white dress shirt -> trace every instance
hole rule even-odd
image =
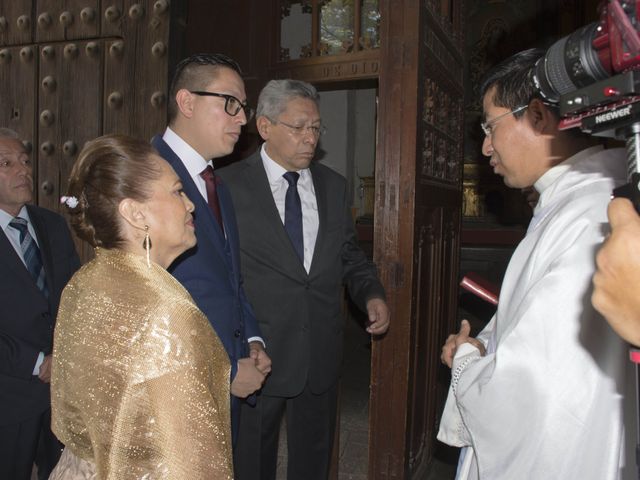
[[[205,181],[200,175],[209,164],[214,168],[211,160],[206,160],[192,147],[177,134],[168,127],[167,127],[163,136],[163,139],[167,144],[180,159],[188,172],[205,201],[208,201]]]
[[[310,269],[315,247],[319,225],[319,220],[318,209],[312,177],[309,168],[297,171],[300,175],[297,186],[301,202],[303,227],[304,267],[308,274]],[[264,143],[261,149],[261,156],[267,176],[272,194],[283,225],[285,220],[285,199],[287,190],[289,185],[283,176],[287,170],[270,158],[265,149]]]

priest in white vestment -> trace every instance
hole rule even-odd
[[[623,403],[625,392],[626,347],[590,304],[591,278],[595,270],[595,255],[607,232],[606,208],[613,188],[625,181],[626,161],[623,149],[605,150],[578,132],[558,131],[558,112],[537,95],[528,72],[544,51],[530,50],[518,54],[492,70],[482,86],[485,136],[482,153],[491,158],[490,164],[511,188],[533,187],[541,194],[525,237],[514,252],[504,277],[497,313],[477,338],[469,337],[468,323],[444,345],[442,360],[452,368],[452,382],[437,438],[451,446],[466,447],[457,478],[489,480],[557,479],[612,480],[623,478],[624,452]]]

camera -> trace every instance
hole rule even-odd
[[[542,98],[553,104],[559,104],[561,117],[568,117],[618,101],[627,96],[637,94],[633,75],[624,75],[640,68],[640,1],[633,0],[629,1],[611,0],[601,3],[599,7],[600,13],[598,21],[583,27],[554,43],[537,63],[533,73],[534,82]]]
[[[534,83],[540,96],[546,103],[558,106],[561,119],[559,129],[579,128],[584,132],[592,135],[626,140],[627,146],[630,183],[614,190],[614,196],[623,196],[631,199],[640,213],[640,174],[638,167],[640,152],[640,0],[606,0],[599,5],[599,20],[583,27],[554,43],[536,64],[532,73]]]

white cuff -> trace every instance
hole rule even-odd
[[[44,360],[45,356],[43,352],[40,352],[37,359],[32,375],[39,375],[40,368]]]
[[[255,342],[257,342],[256,341],[261,343],[266,350],[266,345],[262,338],[257,336],[254,337],[251,337],[247,339],[248,343]]]

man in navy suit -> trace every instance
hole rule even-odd
[[[33,192],[32,163],[16,133],[0,127],[0,256],[0,357],[0,479],[30,480],[34,460],[38,467],[38,478],[46,479],[57,462],[61,451],[61,445],[50,430],[50,397],[51,355],[55,320],[62,290],[80,264],[69,230],[64,219],[60,215],[26,203],[31,201]]]
[[[270,370],[271,362],[264,349],[262,338],[254,313],[244,294],[240,273],[238,233],[232,201],[223,183],[214,174],[212,160],[231,153],[240,135],[241,129],[254,113],[246,104],[246,95],[238,64],[230,58],[220,54],[198,54],[184,59],[177,66],[170,89],[169,110],[169,124],[162,137],[156,136],[151,143],[171,165],[182,180],[185,192],[195,205],[194,218],[198,245],[177,259],[170,268],[171,273],[182,283],[208,318],[229,354],[231,363],[232,429],[235,435],[238,426],[240,407],[239,399],[249,397],[260,388]]]

